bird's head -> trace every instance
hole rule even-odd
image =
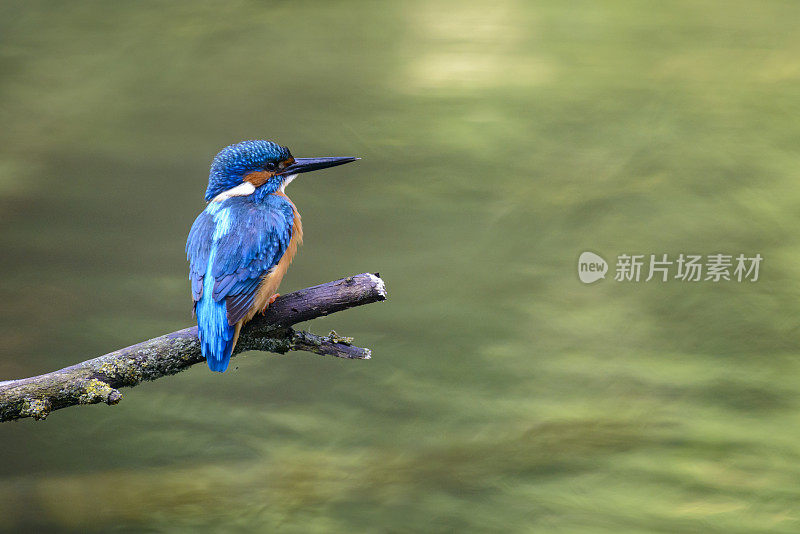
[[[247,195],[259,190],[269,193],[281,190],[298,174],[352,162],[359,158],[350,157],[294,158],[288,148],[262,139],[242,142],[226,147],[215,156],[210,169],[209,182],[204,199],[209,202],[223,193],[234,195]]]

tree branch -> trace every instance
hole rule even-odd
[[[192,365],[205,361],[201,354],[196,326],[158,337],[60,370],[29,378],[0,382],[0,422],[27,417],[43,419],[52,411],[72,405],[104,402],[110,405],[118,403],[123,397],[117,388],[134,386],[143,381],[156,379],[182,371]],[[233,355],[250,350],[268,351],[282,354],[290,350],[308,351],[317,354],[353,359],[370,359],[371,350],[351,345],[352,339],[338,336],[334,331],[326,337],[293,330],[292,325],[353,307],[386,300],[385,282],[377,275],[365,273],[301,290],[279,297],[268,309],[266,315],[258,315],[243,328]]]

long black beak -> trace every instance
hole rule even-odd
[[[320,158],[296,158],[294,163],[284,169],[279,173],[282,175],[289,175],[303,173],[312,171],[336,166],[352,162],[361,158],[353,157],[322,157]]]

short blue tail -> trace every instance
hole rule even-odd
[[[201,348],[203,355],[206,359],[210,370],[218,372],[224,372],[227,368],[231,358],[233,347],[233,328],[229,328],[226,334],[230,335],[230,340],[225,337],[220,337],[206,341],[207,336],[200,334],[201,340]]]
[[[228,325],[225,301],[219,302],[213,301],[210,290],[197,302],[196,311],[198,326],[198,334],[200,339],[202,355],[206,358],[209,367],[212,371],[223,372],[227,369],[233,351],[235,326]]]

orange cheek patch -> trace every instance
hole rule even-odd
[[[268,181],[275,174],[268,171],[254,171],[244,176],[244,181],[248,182],[252,184],[256,187],[259,187]]]

